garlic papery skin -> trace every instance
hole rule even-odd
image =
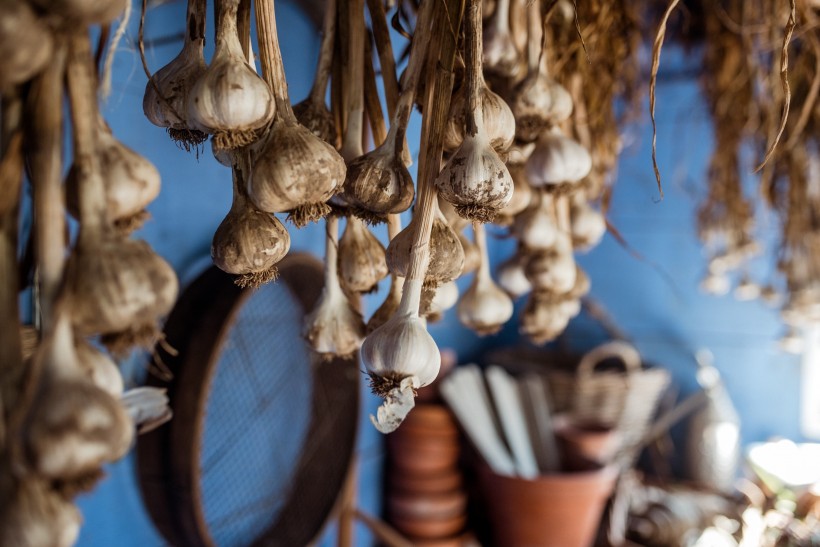
[[[361,349],[361,361],[370,375],[373,392],[385,399],[375,418],[371,416],[372,423],[381,433],[390,433],[398,427],[414,405],[415,390],[433,382],[437,376],[440,368],[441,358],[437,345],[426,329],[419,315],[419,309],[422,287],[422,281],[405,279],[400,307],[393,317],[366,337]]]
[[[491,276],[490,271],[485,230],[483,224],[475,223],[474,230],[476,243],[481,253],[481,262],[471,285],[458,302],[457,311],[460,323],[481,335],[495,334],[513,315],[513,303],[510,297],[496,285]]]
[[[481,3],[477,0],[470,0],[465,21],[465,57],[467,74],[466,91],[467,99],[464,104],[465,129],[464,138],[460,146],[450,158],[434,182],[442,197],[453,205],[460,216],[472,221],[491,222],[497,213],[507,205],[512,197],[513,183],[507,168],[493,148],[484,123],[483,109],[481,105],[481,91],[484,85],[481,58]]]
[[[247,189],[248,195],[255,206],[262,211],[271,213],[282,212],[291,212],[290,218],[298,228],[310,222],[318,220],[330,211],[324,203],[333,196],[344,181],[346,170],[344,161],[332,146],[316,136],[303,126],[289,119],[277,119],[270,130],[261,153],[255,157]]]
[[[140,228],[148,214],[144,210],[159,194],[161,185],[159,172],[151,162],[117,140],[101,120],[98,135],[98,152],[100,168],[104,174],[106,213],[107,221],[126,234]],[[76,170],[72,169],[66,181],[66,197],[67,207],[74,217],[79,218],[78,195],[78,183]]]
[[[545,192],[533,190],[529,207],[514,218],[513,231],[522,245],[527,249],[534,251],[546,250],[553,247],[560,235],[556,217],[553,196]]]
[[[528,293],[532,290],[532,286],[525,273],[524,264],[528,258],[519,251],[498,267],[497,276],[499,285],[513,298],[518,298]]]
[[[390,130],[384,143],[368,153],[358,157],[349,163],[344,188],[344,199],[355,208],[377,215],[403,212],[409,208],[413,201],[415,194],[412,178],[402,159],[403,139],[398,139],[399,132],[394,124]]]
[[[8,1],[0,3],[0,92],[30,79],[42,70],[51,57],[54,49],[54,41],[50,30],[37,16],[26,1]]]
[[[183,48],[177,56],[153,75],[146,85],[143,100],[143,110],[146,117],[154,125],[167,128],[172,139],[186,145],[198,145],[206,139],[205,133],[189,127],[187,119],[188,96],[192,87],[207,69],[204,56],[206,0],[188,0],[186,32]]]
[[[500,96],[490,90],[482,80],[482,87],[479,103],[482,110],[484,126],[493,148],[498,152],[504,152],[512,145],[515,135],[516,121],[510,108]],[[462,144],[465,128],[465,120],[466,86],[462,86],[460,90],[454,95],[450,108],[450,116],[444,132],[443,141],[444,150],[454,151]]]
[[[562,233],[556,242],[556,246],[550,249],[537,251],[529,255],[525,268],[525,274],[536,290],[547,291],[557,294],[564,294],[572,290],[576,282],[577,276],[577,270],[568,237]]]
[[[388,275],[388,270],[384,248],[378,240],[370,231],[361,219],[349,217],[339,244],[339,276],[342,284],[348,291],[358,293],[368,293],[375,290],[379,282]]]
[[[459,295],[459,291],[456,283],[453,281],[442,284],[435,288],[431,288],[423,289],[420,306],[420,315],[429,322],[435,322],[441,319],[445,311],[455,306],[458,301]]]
[[[77,358],[81,367],[86,373],[90,381],[96,386],[115,397],[119,397],[123,393],[124,387],[123,379],[118,367],[111,358],[82,338],[75,339]]]
[[[56,321],[53,334],[45,341],[41,356],[42,376],[29,414],[26,418],[25,435],[26,454],[33,469],[39,476],[53,480],[69,481],[97,476],[103,463],[119,459],[127,452],[133,437],[133,429],[129,419],[116,399],[90,382],[83,372],[74,348],[70,322],[64,313]]]
[[[529,297],[520,318],[519,332],[536,344],[544,344],[557,338],[567,327],[572,316],[567,312],[572,311],[562,304],[562,300],[556,300],[550,293],[542,293],[535,291]]]
[[[256,141],[256,132],[272,120],[275,112],[275,105],[271,91],[266,83],[248,64],[243,53],[237,32],[237,11],[239,0],[221,0],[217,30],[215,52],[210,65],[198,79],[189,92],[187,102],[188,126],[214,135],[214,144],[217,149],[232,150]]]
[[[516,122],[516,137],[523,142],[533,142],[547,129],[561,123],[569,118],[573,109],[572,97],[566,88],[548,76],[544,70],[539,70],[522,81],[514,92],[510,105],[511,110],[515,116]]]
[[[592,159],[587,149],[573,139],[564,136],[558,129],[543,133],[537,142],[536,147],[526,164],[526,171],[530,185],[534,188],[547,188],[566,183],[572,184],[578,182],[590,173],[592,166]]]
[[[217,229],[212,240],[211,255],[215,265],[227,273],[238,276],[236,282],[239,287],[257,287],[276,278],[276,264],[286,255],[290,248],[290,236],[284,225],[273,215],[256,209],[246,197],[241,178],[241,171],[233,170],[233,201],[230,210]]]
[[[455,231],[449,226],[441,212],[437,210],[434,215],[430,238],[430,257],[424,281],[424,285],[435,286],[455,280],[462,274],[465,259],[464,250]],[[395,275],[406,278],[409,265],[409,259],[412,248],[417,219],[415,214],[410,223],[388,245],[386,256],[388,268]]]
[[[0,545],[19,547],[72,547],[78,539],[82,522],[82,517],[78,509],[60,493],[56,492],[50,482],[33,476],[28,476],[23,479],[16,479],[9,498],[4,499],[5,508],[0,513]]]
[[[165,389],[150,387],[139,387],[130,389],[122,394],[120,402],[130,417],[138,432],[142,434],[150,431],[170,420],[173,413],[169,406],[169,399]]]
[[[487,71],[503,79],[512,79],[520,74],[522,68],[521,57],[510,32],[509,17],[509,11],[510,7],[509,0],[497,0],[496,8],[491,20],[484,30],[483,47],[483,62]]]
[[[327,227],[324,285],[322,293],[313,310],[304,318],[303,335],[314,351],[324,357],[329,358],[339,357],[344,358],[352,356],[360,346],[364,337],[365,327],[362,317],[351,305],[341,286],[338,276],[338,217],[330,217],[326,219]]]
[[[85,26],[97,24],[106,24],[111,22],[124,12],[127,0],[30,0],[32,4],[51,15],[57,16],[59,21],[67,28],[73,29],[77,26]]]
[[[576,250],[588,250],[595,246],[600,242],[607,230],[606,219],[602,213],[589,205],[582,193],[578,193],[578,198],[573,194],[570,212],[570,217],[571,231],[573,246]]]

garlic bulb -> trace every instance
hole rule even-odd
[[[82,338],[75,339],[75,349],[80,366],[86,374],[91,383],[115,397],[119,397],[123,392],[124,386],[122,376],[117,365],[113,362],[111,358]]]
[[[509,296],[495,284],[491,277],[485,230],[483,224],[475,223],[474,227],[475,241],[481,252],[481,262],[471,285],[459,301],[457,309],[459,321],[464,325],[480,335],[495,334],[510,319],[513,313],[513,303]]]
[[[530,205],[533,193],[526,178],[526,174],[523,165],[508,165],[510,174],[513,181],[513,191],[511,199],[505,207],[498,212],[494,223],[504,226],[512,224],[515,220],[516,216],[523,212]]]
[[[352,356],[360,346],[364,337],[365,327],[362,317],[351,305],[341,286],[338,276],[338,217],[330,217],[326,219],[327,227],[324,285],[322,293],[314,308],[304,321],[303,335],[315,352],[327,358]]]
[[[436,185],[442,197],[454,205],[459,215],[470,220],[485,222],[492,221],[498,211],[504,208],[512,197],[513,185],[512,179],[506,167],[493,148],[484,124],[483,110],[480,105],[483,80],[480,54],[481,50],[481,6],[479,0],[470,0],[465,29],[465,46],[467,66],[467,100],[465,104],[465,134],[462,144],[450,158],[436,180]]]
[[[514,92],[510,103],[510,107],[516,119],[516,137],[524,142],[533,142],[546,130],[561,123],[569,118],[573,108],[572,97],[565,87],[554,80],[546,73],[546,68],[538,69],[521,82]]]
[[[117,460],[126,453],[133,437],[133,428],[128,417],[116,399],[87,380],[83,373],[74,348],[70,322],[63,313],[55,324],[53,335],[43,343],[48,345],[43,351],[42,376],[30,411],[26,419],[26,451],[33,469],[42,477],[57,480],[71,481],[98,474],[103,463]]]
[[[348,291],[360,293],[369,293],[376,289],[379,281],[388,275],[388,269],[385,256],[385,249],[377,239],[360,219],[353,217],[349,217],[339,245],[339,276],[342,284]]]
[[[713,273],[709,272],[700,282],[700,289],[705,293],[717,296],[722,296],[727,294],[731,287],[731,283],[729,279],[726,275]]]
[[[143,97],[143,111],[148,120],[155,125],[167,128],[171,138],[184,146],[197,145],[203,142],[207,137],[203,132],[190,127],[187,120],[187,111],[188,97],[193,86],[207,69],[203,53],[205,37],[206,9],[206,0],[188,0],[186,32],[182,50],[174,59],[155,73],[147,83]]]
[[[371,416],[372,423],[381,433],[390,433],[398,427],[414,405],[415,390],[433,382],[440,371],[441,356],[435,342],[427,331],[419,313],[422,284],[420,280],[405,280],[399,310],[383,325],[367,336],[361,348],[361,361],[370,375],[373,392],[385,399],[375,418]]]
[[[589,205],[581,191],[572,196],[572,200],[570,212],[571,222],[571,233],[574,248],[578,250],[586,250],[595,246],[600,242],[607,230],[606,221],[602,213]]]
[[[532,286],[525,273],[524,265],[528,259],[520,250],[498,267],[497,276],[499,285],[513,298],[518,298],[526,294],[532,290]]]
[[[13,479],[16,483],[11,489],[10,497],[4,499],[5,507],[0,513],[0,545],[20,547],[70,547],[75,545],[80,532],[82,517],[78,509],[63,496],[55,491],[49,481],[28,475],[23,479]]]
[[[746,274],[742,276],[734,290],[734,295],[737,300],[744,301],[749,301],[757,299],[761,296],[761,288],[759,284],[755,282]]]
[[[50,30],[37,16],[26,1],[8,1],[0,3],[0,91],[6,90],[15,85],[25,82],[44,69],[54,50],[54,42]]]
[[[571,247],[566,234],[561,233],[554,247],[546,250],[540,250],[529,255],[525,268],[525,274],[536,290],[547,290],[553,293],[562,294],[569,292],[574,287],[577,277],[577,271]]]
[[[510,108],[502,98],[487,87],[481,74],[481,84],[479,106],[482,110],[484,125],[492,146],[498,152],[504,152],[512,145],[515,134],[516,121]],[[467,86],[462,86],[458,92],[454,95],[450,107],[450,116],[443,135],[443,145],[445,150],[452,151],[458,148],[463,140],[465,128],[466,90]]]
[[[459,293],[457,285],[454,281],[442,284],[435,288],[423,288],[419,314],[429,322],[435,322],[441,319],[444,312],[455,306],[458,301]]]
[[[35,6],[53,16],[67,28],[73,29],[77,26],[86,26],[96,24],[106,24],[111,22],[125,10],[127,0],[30,0]]]
[[[211,255],[215,265],[227,273],[239,276],[235,282],[241,287],[256,287],[275,279],[277,270],[275,265],[288,253],[290,246],[290,237],[284,225],[273,215],[257,210],[250,202],[245,194],[241,178],[241,171],[234,169],[233,180],[233,201],[230,210],[217,229],[212,240]]]
[[[257,138],[256,132],[270,122],[275,112],[275,104],[269,87],[246,62],[237,32],[237,11],[240,0],[220,0],[220,7],[217,28],[215,52],[210,65],[196,81],[188,94],[187,103],[187,115],[190,128],[213,134],[215,149],[231,150],[253,143]]]
[[[509,17],[510,4],[509,0],[498,0],[492,19],[484,30],[483,51],[483,60],[487,71],[503,79],[515,78],[521,72],[521,58],[510,32]]]
[[[424,284],[435,286],[455,280],[461,275],[465,259],[464,252],[458,236],[447,223],[440,211],[436,208],[430,236],[430,256]],[[418,222],[416,214],[409,224],[388,245],[386,257],[389,271],[398,276],[406,277],[408,271],[409,259],[413,243],[414,234]]]
[[[134,151],[115,138],[105,123],[101,119],[97,140],[100,168],[104,174],[107,221],[126,234],[140,228],[148,215],[145,209],[160,193],[160,175],[155,166],[144,157]],[[77,170],[72,168],[66,181],[66,204],[70,213],[79,219]]]
[[[366,212],[378,215],[403,212],[409,208],[413,201],[415,194],[412,178],[402,159],[404,132],[399,130],[399,125],[393,123],[385,140],[382,144],[370,152],[360,156],[349,163],[344,188],[344,197],[349,204]]]
[[[553,196],[540,190],[532,193],[530,206],[514,218],[513,231],[522,245],[526,248],[533,251],[546,250],[553,247],[560,235],[555,212]]]
[[[519,332],[526,336],[535,344],[544,344],[557,338],[566,328],[572,316],[567,312],[574,311],[561,304],[561,300],[557,300],[550,294],[536,291],[530,294],[520,317]]]
[[[536,147],[526,164],[526,171],[530,185],[534,188],[545,188],[567,183],[573,184],[581,180],[590,173],[592,166],[592,159],[586,148],[572,139],[563,135],[557,128],[543,134],[537,142]]]

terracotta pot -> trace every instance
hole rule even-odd
[[[464,492],[458,490],[439,494],[410,494],[394,492],[388,494],[386,502],[389,514],[413,518],[447,518],[465,514],[467,499]]]
[[[588,461],[606,464],[610,462],[620,447],[621,437],[616,429],[597,424],[574,423],[566,417],[559,417],[554,422],[554,428],[555,434],[563,453],[563,459],[566,470],[573,471],[586,469],[584,463]]]
[[[473,536],[470,532],[464,532],[466,533],[451,537],[442,539],[424,540],[420,540],[416,539],[413,543],[415,547],[453,547],[478,546],[478,544]]]
[[[459,444],[455,440],[421,436],[410,438],[406,438],[391,435],[387,437],[388,453],[389,459],[395,467],[405,472],[421,475],[428,475],[440,473],[456,467],[459,458],[460,448]]]
[[[434,494],[450,492],[461,488],[463,481],[461,473],[457,469],[453,468],[440,473],[421,475],[402,472],[397,469],[390,473],[388,478],[390,490],[403,493],[430,494]]]
[[[489,519],[496,544],[500,546],[557,547],[590,547],[594,541],[606,501],[612,492],[618,475],[618,467],[610,466],[584,472],[572,472],[542,476],[534,480],[496,475],[484,465],[478,471],[487,506]]]
[[[398,432],[405,430],[408,425],[410,429],[417,428],[427,428],[437,430],[457,431],[457,427],[455,419],[448,407],[440,404],[417,404],[415,408],[408,414]]]
[[[389,520],[398,531],[414,539],[428,540],[452,537],[463,530],[467,520],[466,514],[443,518],[422,518],[388,514]]]

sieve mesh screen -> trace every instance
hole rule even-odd
[[[247,299],[230,328],[215,371],[205,412],[204,427],[200,456],[202,507],[211,536],[216,546],[227,547],[247,545],[270,526],[286,501],[310,423],[311,405],[311,356],[300,335],[304,311],[285,283],[270,283],[260,288]]]

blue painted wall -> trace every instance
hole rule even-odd
[[[658,203],[650,161],[648,123],[641,123],[628,129],[627,138],[635,141],[624,154],[609,217],[634,248],[669,275],[667,280],[646,262],[635,260],[608,235],[599,247],[579,259],[592,278],[592,295],[608,309],[619,326],[633,337],[646,360],[668,367],[684,393],[695,389],[691,352],[703,346],[711,349],[742,418],[744,443],[779,435],[799,439],[799,363],[776,350],[775,341],[780,329],[776,313],[759,304],[701,295],[696,284],[706,265],[692,223],[697,199],[703,195],[706,166],[711,144],[708,117],[695,81],[660,87],[658,101],[659,159],[666,178],[666,198]],[[147,123],[140,108],[145,81],[135,47],[130,42],[121,49],[115,62],[114,91],[105,112],[116,136],[157,164],[163,178],[163,192],[150,208],[153,218],[139,234],[175,267],[183,279],[189,279],[207,260],[212,234],[228,209],[231,193],[229,172],[205,153],[198,159],[175,148],[160,129]],[[134,477],[133,455],[109,469],[109,476],[97,490],[79,501],[86,520],[80,546],[151,546],[163,544],[143,509]],[[281,2],[277,7],[285,65],[292,97],[298,101],[308,93],[318,48],[318,36],[308,21],[291,3]],[[379,512],[380,475],[383,456],[381,439],[366,419],[378,403],[364,391],[366,403],[359,436],[359,504],[369,512]],[[442,347],[453,347],[464,361],[479,359],[485,349],[516,340],[516,325],[510,324],[496,337],[479,338],[459,325],[452,312],[430,329]],[[148,12],[147,39],[182,32],[184,4],[178,2]],[[602,336],[598,328],[582,318],[572,323],[566,338],[574,348],[585,349]],[[291,229],[293,249],[323,253],[323,229],[316,224],[299,231]],[[156,71],[177,53],[177,45],[148,50],[149,67]],[[500,261],[513,251],[512,241],[491,237],[491,255]],[[669,47],[664,51],[664,67],[682,66],[686,61],[680,53]],[[144,365],[135,361],[127,369],[130,382],[137,382],[144,373]],[[408,140],[418,153],[418,119]],[[370,541],[361,529],[357,529],[358,545]],[[127,35],[132,38],[137,36],[136,16]],[[378,306],[377,299],[367,299],[367,312]],[[469,280],[459,282],[463,290]]]

